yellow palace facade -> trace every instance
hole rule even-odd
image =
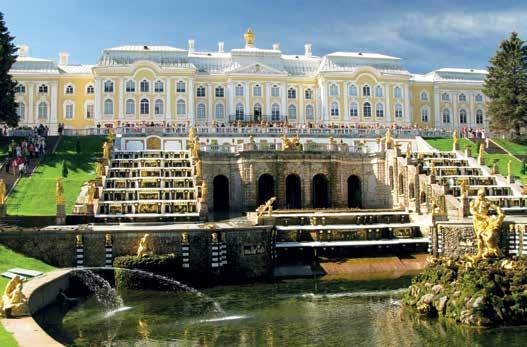
[[[254,44],[254,35],[250,29],[244,35],[245,47],[226,52],[221,41],[216,52],[196,51],[194,40],[189,40],[187,49],[165,46],[123,46],[104,49],[96,65],[76,65],[68,63],[68,53],[61,53],[58,61],[29,57],[29,48],[24,45],[19,48],[19,57],[10,72],[18,83],[16,101],[21,125],[47,124],[53,131],[59,122],[69,129],[82,129],[103,126],[149,122],[172,124],[184,123],[199,124],[226,123],[233,120],[252,121],[286,121],[292,124],[315,123],[405,125],[433,128],[487,127],[488,123],[485,113],[485,97],[481,91],[486,70],[442,68],[423,75],[410,73],[404,67],[400,58],[380,54],[357,52],[335,52],[322,57],[313,56],[310,43],[305,45],[305,53],[298,55],[284,55],[276,43],[269,49],[256,48]]]

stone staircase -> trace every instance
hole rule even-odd
[[[117,151],[112,153],[105,174],[102,178],[101,187],[95,218],[114,219],[129,221],[157,220],[182,221],[196,220],[199,218],[198,188],[195,175],[194,161],[189,151],[180,150],[178,151],[153,151],[135,152]]]

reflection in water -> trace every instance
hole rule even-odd
[[[134,308],[105,318],[103,309],[93,297],[63,316],[52,311],[58,307],[50,307],[40,313],[40,321],[51,335],[70,346],[146,345],[221,346],[426,346],[460,345],[483,346],[508,346],[523,345],[527,339],[527,328],[518,328],[483,330],[467,329],[456,326],[448,326],[436,321],[423,320],[404,313],[398,304],[403,288],[409,284],[409,279],[381,281],[334,281],[294,280],[277,283],[219,287],[208,289],[203,292],[221,304],[226,313],[219,315],[209,303],[187,293],[165,293],[145,291],[128,291],[120,292],[126,305]]]

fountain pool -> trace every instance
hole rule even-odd
[[[204,296],[212,299],[221,306],[224,312],[218,312],[210,300],[205,300],[191,292],[176,292],[172,293],[141,290],[118,291],[124,302],[124,308],[106,308],[92,296],[78,306],[66,312],[58,305],[52,305],[39,312],[35,318],[50,335],[67,346],[127,346],[131,345],[160,346],[386,346],[464,345],[477,346],[524,346],[527,339],[527,328],[518,327],[478,330],[449,325],[440,322],[424,320],[402,312],[398,302],[404,290],[410,283],[409,277],[394,280],[360,281],[343,280],[327,281],[316,279],[289,280],[270,284],[258,284],[216,287],[202,290]]]

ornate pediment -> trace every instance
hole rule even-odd
[[[233,69],[228,73],[241,74],[248,74],[269,75],[287,75],[287,72],[276,69],[263,64],[258,63],[254,63],[254,64],[242,66]]]

